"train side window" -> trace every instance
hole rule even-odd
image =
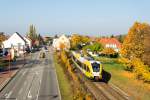
[[[73,56],[72,57],[72,58],[75,62],[75,57]]]
[[[87,70],[87,72],[90,72],[89,68],[90,67],[86,66]]]
[[[86,70],[86,66],[87,65],[83,64],[83,69]]]
[[[81,63],[78,59],[77,61],[78,65],[82,67]]]

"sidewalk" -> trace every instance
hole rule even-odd
[[[9,82],[17,73],[22,66],[23,68],[24,63],[25,65],[24,58],[18,58],[16,62],[13,64],[11,62],[11,70],[10,71],[8,70],[9,71],[0,72],[0,92]],[[27,56],[26,59],[27,61],[29,58],[29,56]]]

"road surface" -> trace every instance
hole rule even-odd
[[[34,53],[29,61],[26,62],[29,63],[25,65],[17,74],[11,81],[0,93],[0,100],[60,100],[61,96],[60,97],[59,87],[55,70],[53,63],[52,51],[50,49],[50,52],[46,52],[46,58],[40,59],[39,56],[39,52]]]

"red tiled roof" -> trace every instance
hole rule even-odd
[[[102,38],[98,40],[98,41],[104,45],[109,44],[117,44],[115,45],[119,48],[121,48],[121,43],[115,38]]]

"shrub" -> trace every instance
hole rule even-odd
[[[60,56],[63,63],[66,64],[67,60],[67,56],[65,51],[63,51],[65,50],[61,51]]]
[[[101,52],[101,56],[102,55],[112,58],[117,58],[118,57],[118,53],[112,48],[106,48]]]
[[[104,50],[103,49],[103,45],[97,42],[94,43],[90,45],[86,45],[83,49],[88,50],[86,49],[90,49],[92,52],[96,52]]]
[[[124,69],[128,71],[133,71],[133,67],[130,60],[129,60],[126,58],[122,57],[118,59],[118,62],[123,64],[124,65]]]
[[[135,58],[132,60],[132,64],[134,67],[134,71],[137,78],[140,79],[144,80],[146,82],[150,82],[150,69],[147,65],[143,65],[145,64],[140,60],[141,59]]]
[[[140,79],[144,81],[145,82],[150,82],[150,67],[149,69],[148,65],[144,65],[144,64],[141,60],[137,58],[133,58],[132,60],[128,60],[127,58],[122,58],[124,57],[120,58],[119,57],[118,62],[123,64],[125,69],[129,71],[133,71],[134,72],[137,79]]]

